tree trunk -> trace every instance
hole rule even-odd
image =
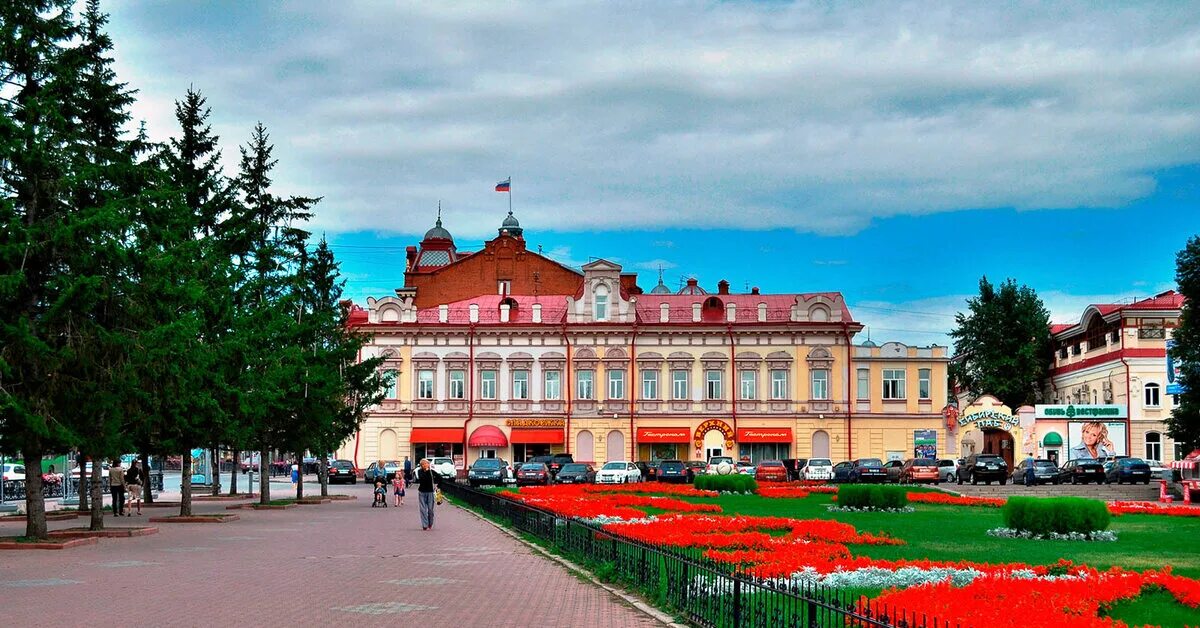
[[[232,460],[231,479],[229,495],[236,495],[238,490],[238,477],[240,469],[240,452],[235,449],[232,453]]]
[[[296,454],[297,475],[296,492],[296,499],[303,499],[303,483],[304,485],[303,477],[304,473],[303,454]]]
[[[180,516],[191,516],[192,512],[192,486],[191,482],[192,470],[192,461],[190,449],[185,451],[182,457],[181,468],[181,487],[180,510]]]
[[[27,523],[25,537],[44,540],[49,538],[46,519],[45,502],[43,494],[42,467],[42,446],[39,438],[30,438],[26,445],[22,447],[26,472],[26,505]]]
[[[142,486],[143,496],[143,500],[145,504],[153,503],[153,490],[151,484],[151,469],[149,463],[149,453],[142,453],[139,457],[141,464],[143,478]]]
[[[90,500],[90,483],[87,478],[85,470],[86,466],[85,457],[81,452],[77,458],[79,465],[77,492],[79,502],[78,507],[81,512],[90,510],[89,504]],[[72,480],[67,473],[68,481]]]
[[[328,488],[328,454],[322,454],[319,458],[318,478],[320,483],[321,493],[321,497],[326,497],[329,495]]]
[[[211,495],[215,497],[220,495],[220,487],[219,482],[220,474],[219,470],[220,464],[219,446],[214,446],[211,452],[210,460],[211,468],[210,478],[211,488]]]
[[[259,452],[260,456],[260,472],[259,476],[260,490],[260,504],[267,505],[270,501],[270,480],[268,472],[268,459],[269,453],[265,447]]]
[[[89,485],[88,489],[91,493],[92,501],[89,511],[90,517],[89,530],[104,530],[103,488],[102,484],[103,472],[102,460],[97,457],[92,463],[92,469],[89,481]],[[113,505],[115,509],[115,501]]]

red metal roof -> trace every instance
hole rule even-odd
[[[1091,304],[1085,309],[1080,321],[1076,323],[1054,324],[1050,325],[1050,332],[1053,337],[1066,332],[1073,331],[1080,333],[1084,331],[1089,314],[1094,311],[1104,318],[1114,313],[1125,311],[1142,311],[1175,310],[1181,309],[1185,300],[1184,296],[1172,290],[1168,290],[1155,296],[1135,301],[1128,304],[1111,303],[1103,304]]]

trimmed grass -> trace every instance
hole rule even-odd
[[[1136,599],[1116,604],[1106,613],[1101,615],[1124,621],[1130,626],[1155,625],[1164,628],[1181,628],[1197,625],[1197,611],[1179,604],[1169,592],[1159,590],[1151,592],[1147,591]]]

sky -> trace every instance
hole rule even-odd
[[[638,273],[643,289],[654,286],[660,268],[671,287],[691,276],[712,292],[720,279],[769,292],[840,291],[874,340],[949,345],[948,333],[983,275],[996,282],[1011,277],[1038,290],[1056,322],[1078,321],[1086,304],[1144,297],[1174,287],[1174,253],[1200,231],[1200,3],[1171,3],[575,2],[174,2],[123,0],[108,3],[119,77],[140,92],[133,113],[159,141],[176,132],[172,105],[191,85],[206,95],[229,175],[254,123],[265,123],[275,144],[277,193],[322,196],[310,229],[327,237],[341,261],[350,298],[385,297],[403,284],[404,250],[433,225],[438,205],[459,249],[473,250],[495,235],[511,198],[492,190],[497,181],[512,177],[511,203],[530,247],[575,267],[601,256]]]

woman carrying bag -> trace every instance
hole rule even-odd
[[[441,480],[440,475],[430,467],[429,460],[423,458],[416,473],[419,507],[422,530],[431,530],[434,524],[435,508]]]

